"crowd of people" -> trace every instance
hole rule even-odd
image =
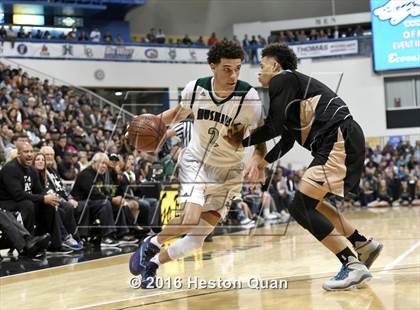
[[[66,86],[51,85],[49,81],[30,76],[21,69],[14,69],[0,62],[0,221],[13,221],[14,225],[7,226],[11,231],[5,234],[14,236],[11,241],[20,254],[31,256],[46,249],[52,252],[80,251],[88,242],[97,243],[104,247],[134,244],[149,231],[149,227],[158,225],[158,197],[149,195],[142,185],[154,182],[176,182],[177,161],[181,149],[188,144],[192,128],[191,121],[184,122],[169,130],[171,136],[159,154],[137,152],[127,142],[124,136],[125,124],[119,124],[109,109],[99,107],[90,97]],[[334,203],[339,207],[353,206],[372,207],[420,205],[420,141],[415,146],[403,141],[395,147],[387,143],[384,148],[368,149],[364,174],[360,186],[360,193]],[[287,222],[290,217],[287,210],[304,170],[294,170],[277,165],[273,170],[267,171],[267,183],[262,186],[250,186],[245,184],[241,195],[232,200],[229,215],[224,223],[252,227],[266,221]]]
[[[319,40],[334,39],[358,36],[363,36],[368,30],[364,28],[360,25],[352,27],[348,27],[345,29],[328,27],[324,28],[302,29],[273,32],[266,38],[261,35],[254,35],[250,36],[246,34],[244,36],[240,41],[235,34],[231,40],[245,48],[252,46],[257,46],[262,47],[270,43],[281,42],[301,42]],[[189,45],[200,46],[211,46],[220,41],[228,41],[227,37],[219,38],[214,31],[209,37],[197,36],[192,39],[189,34],[186,34],[182,37],[167,37],[160,27],[156,32],[156,28],[151,28],[147,34],[140,41],[145,43],[168,44]]]
[[[109,32],[102,33],[98,28],[94,28],[90,31],[80,30],[73,28],[69,31],[65,32],[64,31],[52,33],[48,30],[43,31],[39,29],[26,31],[22,25],[17,31],[13,29],[13,25],[8,25],[6,28],[3,24],[0,28],[0,40],[3,45],[5,41],[10,41],[13,47],[17,39],[46,40],[60,40],[70,42],[93,42],[97,43],[121,45],[124,41],[121,34],[117,34],[113,37]]]

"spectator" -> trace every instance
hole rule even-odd
[[[112,246],[117,246],[120,244],[116,239],[116,231],[111,201],[111,197],[105,188],[106,183],[105,178],[109,161],[108,156],[103,153],[96,153],[93,158],[91,165],[82,171],[77,177],[73,188],[71,192],[72,197],[84,208],[81,214],[81,221],[84,222],[92,223],[98,218],[100,222],[101,234],[101,246],[105,247]]]
[[[106,32],[103,37],[103,40],[105,44],[112,44],[112,37],[110,33]]]
[[[189,37],[187,33],[182,40],[182,44],[187,45],[192,45],[193,42],[192,41]]]
[[[146,35],[146,42],[151,43],[156,43],[156,39],[155,30],[154,28],[151,28],[149,32]]]
[[[119,34],[118,33],[115,39],[115,44],[118,45],[123,45],[124,43],[124,41],[121,35]]]
[[[78,154],[78,161],[76,165],[76,168],[79,173],[86,168],[89,164],[87,153],[86,151],[79,151]]]
[[[202,36],[199,36],[199,38],[197,40],[194,44],[200,46],[205,46],[205,44]]]
[[[208,46],[212,46],[216,44],[218,41],[217,36],[216,38],[216,34],[214,31],[211,35],[211,36],[208,40],[207,44]]]
[[[20,211],[24,225],[30,234],[34,235],[35,217],[35,211],[38,215],[37,226],[38,233],[48,229],[55,220],[51,215],[54,207],[58,206],[59,200],[54,194],[43,194],[37,171],[32,166],[34,156],[32,146],[26,142],[17,144],[18,156],[4,166],[0,172],[0,208],[13,212]]]
[[[238,39],[236,35],[234,35],[232,39],[232,42],[239,46],[241,46],[241,43]]]
[[[138,210],[134,206],[131,208],[135,221],[139,226],[144,234],[149,231],[150,221],[149,217],[152,212],[152,207],[155,208],[158,200],[151,198],[145,198],[139,199],[135,194],[136,181],[136,177],[134,171],[134,156],[131,155],[127,157],[120,188],[121,187],[121,192],[125,193],[125,196],[132,199],[136,199],[138,203]]]
[[[53,148],[48,146],[45,146],[40,149],[40,154],[44,155],[45,159],[45,168],[38,167],[37,171],[41,171],[45,170],[45,191],[52,192],[57,195],[60,199],[58,210],[61,222],[61,230],[63,241],[63,247],[73,250],[81,250],[83,246],[74,238],[78,238],[76,219],[76,214],[80,214],[82,211],[82,206],[80,206],[76,200],[72,199],[62,182],[56,169],[55,156]]]
[[[101,36],[101,32],[97,29],[99,28],[94,28],[91,32],[89,36],[92,42],[100,42]]]
[[[4,25],[2,25],[0,29],[0,35],[1,45],[3,46],[5,39],[6,41],[7,35],[7,31],[4,27]]]
[[[27,229],[22,225],[17,220],[14,215],[10,212],[2,209],[0,209],[0,230],[2,233],[2,237],[0,237],[0,248],[5,248],[16,249],[20,256],[34,257],[38,254],[43,252],[49,247],[50,243],[50,235],[47,233],[43,235],[35,237],[31,235]]]
[[[34,36],[35,39],[42,39],[43,35],[41,31],[42,30],[37,30]]]
[[[63,180],[70,181],[75,180],[78,173],[77,169],[76,168],[77,158],[77,154],[76,152],[66,151],[64,155],[64,159],[58,164],[58,171],[60,176]]]
[[[26,36],[25,32],[24,31],[23,26],[22,25],[19,29],[18,33],[17,34],[17,38],[25,38]]]
[[[258,35],[257,38],[258,45],[263,46],[265,46],[267,43],[266,39],[260,35]]]
[[[353,35],[356,36],[363,36],[364,31],[362,27],[360,26],[362,25],[357,25],[354,31]]]
[[[12,50],[13,49],[16,41],[17,35],[17,33],[13,31],[12,25],[9,25],[9,26],[6,32],[6,41],[10,41],[11,45]]]
[[[65,203],[61,197],[51,188],[49,186],[48,175],[46,165],[45,154],[39,153],[34,156],[34,166],[39,175],[42,191],[47,193],[56,195],[59,199],[59,205],[54,208],[49,208],[51,215],[54,219],[54,226],[49,228],[49,233],[51,234],[52,246],[54,253],[61,252],[68,253],[69,250],[80,250],[82,248],[69,232],[70,230],[74,234],[76,231],[76,225],[73,210],[73,206]]]
[[[89,37],[85,31],[81,31],[78,37],[78,41],[88,41],[89,39]]]
[[[6,146],[5,151],[5,156],[6,158],[9,157],[9,156],[12,151],[13,150],[17,148],[17,145],[24,142],[28,142],[29,143],[30,141],[27,135],[23,133],[19,134],[16,134],[12,136],[10,144]]]
[[[158,32],[156,35],[156,43],[163,44],[165,43],[166,37],[162,30],[162,28],[161,30],[159,27]]]
[[[56,155],[56,161],[59,162],[64,158],[64,153],[66,152],[67,142],[67,135],[61,135],[58,141],[58,142],[55,143],[54,147],[54,151]]]

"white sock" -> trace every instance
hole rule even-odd
[[[159,267],[161,263],[160,264],[159,256],[159,253],[155,255],[150,261],[158,265]]]
[[[157,236],[153,236],[150,241],[150,242],[160,248],[164,245],[162,244],[160,244],[157,239]]]

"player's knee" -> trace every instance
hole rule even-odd
[[[289,212],[300,225],[311,233],[318,240],[323,240],[326,236],[330,234],[334,228],[330,221],[326,218],[321,213],[316,210],[316,206],[318,205],[319,201],[308,196],[304,194],[299,191],[297,191],[293,200],[289,207]]]

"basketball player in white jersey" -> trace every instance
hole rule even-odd
[[[165,124],[177,123],[193,113],[194,119],[191,141],[183,151],[179,161],[180,203],[182,214],[165,226],[159,234],[146,238],[143,243],[130,259],[130,270],[133,275],[142,275],[141,288],[155,288],[156,270],[160,265],[186,256],[203,245],[204,240],[214,229],[220,219],[225,217],[233,196],[241,192],[242,176],[240,165],[244,155],[244,147],[236,148],[225,140],[226,136],[242,136],[258,126],[262,119],[262,105],[256,90],[247,83],[238,79],[244,54],[241,47],[231,42],[223,42],[215,45],[208,51],[208,62],[213,73],[212,77],[201,78],[188,83],[182,93],[182,100],[178,106],[164,112],[160,116]],[[265,155],[265,144],[255,146],[251,161],[260,161]],[[176,241],[166,249],[162,249],[163,243],[184,233],[186,236]]]

